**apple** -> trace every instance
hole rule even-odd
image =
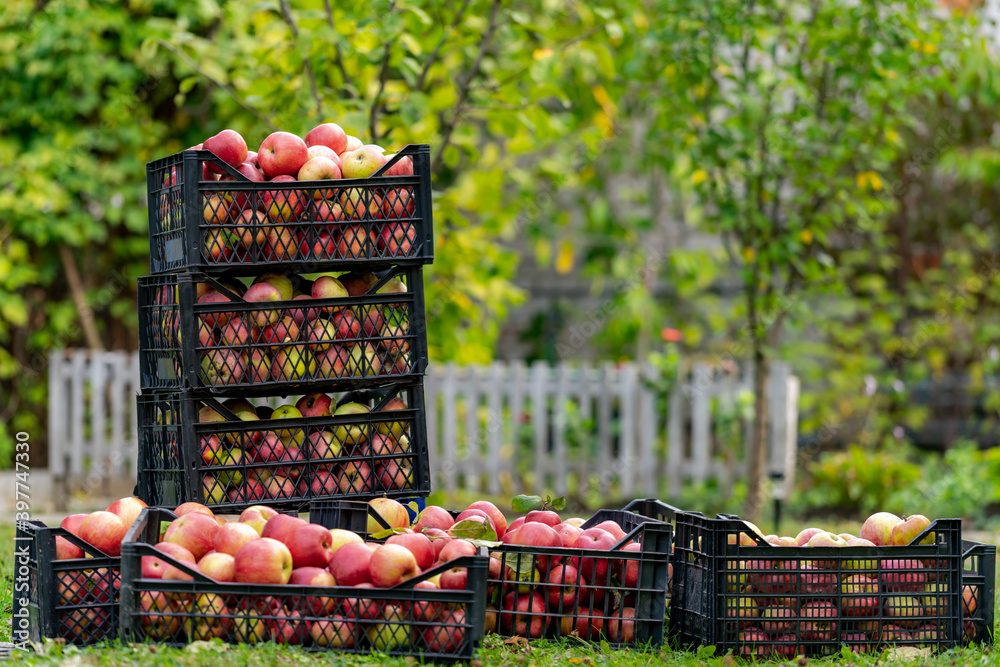
[[[547,618],[545,614],[545,602],[541,595],[536,592],[528,594],[521,594],[515,591],[506,595],[502,602],[502,611],[499,616],[499,623],[502,633],[508,635],[515,635],[532,638],[540,638],[545,627]]]
[[[335,458],[341,454],[341,445],[330,431],[315,431],[308,436],[307,441],[311,454],[310,459],[325,458],[330,459]]]
[[[311,297],[319,299],[342,298],[347,298],[349,295],[343,284],[335,277],[327,275],[323,275],[314,280],[311,290]]]
[[[335,578],[327,569],[317,567],[307,566],[293,569],[290,576],[289,585],[306,586],[312,588],[332,587],[337,585]],[[289,599],[290,606],[297,609],[310,616],[327,616],[333,612],[339,600],[335,597],[325,596],[310,596],[302,598],[295,596]]]
[[[378,170],[385,162],[385,156],[374,146],[362,146],[344,157],[343,160],[343,174],[344,178],[352,179],[359,178],[368,178]]]
[[[261,583],[284,584],[288,583],[292,569],[292,556],[288,548],[282,543],[277,540],[266,537],[261,537],[246,544],[239,549],[235,555],[235,581],[242,583]]]
[[[243,545],[252,540],[256,539],[260,536],[256,529],[247,523],[235,522],[229,522],[224,525],[220,526],[213,541],[215,551],[223,554],[234,555]]]
[[[269,507],[261,505],[256,505],[247,508],[241,513],[238,520],[240,522],[250,526],[260,535],[268,519],[278,515],[276,511]]]
[[[343,465],[340,469],[339,476],[339,480],[334,480],[337,488],[344,494],[367,494],[371,493],[374,485],[373,473],[368,463],[354,461]]]
[[[171,640],[179,633],[181,625],[174,603],[163,591],[144,592],[139,595],[140,625],[148,638],[156,640]]]
[[[382,612],[381,623],[372,624],[368,626],[366,635],[371,646],[374,650],[383,652],[395,649],[407,645],[410,641],[410,626],[406,621],[406,615],[401,606],[391,604],[385,606]]]
[[[222,329],[220,336],[220,340],[223,345],[234,347],[243,347],[249,345],[252,341],[252,335],[251,328],[239,317],[234,317],[228,321],[226,325]]]
[[[811,538],[817,533],[827,532],[820,528],[810,527],[803,530],[795,537],[794,546],[806,546]]]
[[[80,547],[72,543],[62,536],[55,536],[56,560],[63,560],[81,558],[85,556],[84,550]]]
[[[541,523],[553,527],[562,522],[562,520],[556,512],[548,510],[536,510],[528,512],[524,518],[524,523]]]
[[[896,515],[886,512],[878,512],[869,517],[862,526],[859,537],[870,541],[877,546],[889,546],[893,528],[903,520]]]
[[[849,616],[870,616],[875,615],[879,612],[880,602],[878,595],[878,584],[876,580],[864,575],[852,575],[844,578],[840,585],[841,599],[841,605],[845,613]]]
[[[346,649],[354,647],[355,643],[355,624],[348,619],[338,616],[333,616],[328,619],[314,621],[311,626],[310,632],[314,645],[325,648]]]
[[[783,604],[774,604],[765,607],[762,611],[758,608],[761,628],[768,634],[777,634],[794,633],[797,625],[798,614],[794,607]],[[740,601],[745,603],[752,602],[756,607],[756,602],[750,598],[739,598]],[[729,602],[735,602],[737,599],[730,599]],[[728,611],[734,611],[731,607]]]
[[[309,350],[296,346],[281,349],[274,354],[270,376],[280,381],[293,381],[305,379],[314,376],[317,367],[315,358]]]
[[[553,527],[560,536],[564,547],[573,547],[579,536],[583,532],[580,528],[567,524],[565,522]]]
[[[413,525],[414,530],[420,532],[427,528],[435,528],[441,530],[446,530],[452,527],[455,521],[450,512],[440,506],[428,505],[419,514]]]
[[[435,560],[440,562],[440,555],[445,545],[454,539],[443,530],[436,528],[425,528],[420,532],[431,539],[435,554]]]
[[[258,349],[254,349],[248,354],[244,379],[246,383],[263,383],[271,380],[272,360],[266,353]]]
[[[371,583],[370,564],[373,553],[364,543],[348,543],[335,550],[327,567],[339,586],[356,586],[363,583]]]
[[[121,542],[129,528],[119,516],[107,511],[99,511],[91,514],[81,523],[79,530],[79,538],[92,545],[108,556],[120,556],[121,550]]]
[[[296,407],[304,417],[325,417],[330,415],[331,398],[326,394],[319,392],[314,392],[303,396],[296,402]]]
[[[373,553],[369,566],[369,572],[372,583],[376,586],[385,588],[397,585],[421,573],[413,553],[403,545],[387,543],[376,549]]]
[[[340,340],[352,340],[357,339],[361,336],[362,328],[362,324],[351,309],[344,309],[336,312],[331,316],[329,322],[333,325],[335,333],[334,338]]]
[[[948,601],[948,585],[942,582],[926,584],[922,592],[923,596],[919,601],[924,610],[924,615],[933,616],[944,617],[948,615],[949,606]]]
[[[342,157],[347,153],[352,152],[360,148],[364,145],[362,141],[356,137],[352,135],[346,135],[346,148],[338,154]]]
[[[332,555],[330,530],[318,524],[305,524],[297,528],[286,542],[293,559],[293,566],[297,568],[312,567],[323,568],[327,566]]]
[[[628,560],[624,562],[623,587],[630,589],[637,589],[639,585],[639,576],[640,560]],[[641,545],[635,542],[631,542],[622,548],[622,552],[630,552],[637,553],[642,551]]]
[[[309,147],[320,146],[325,146],[337,154],[344,152],[348,149],[348,138],[344,130],[337,123],[324,123],[314,128],[307,133],[305,137],[305,142]]]
[[[465,640],[465,610],[458,609],[447,611],[439,620],[441,624],[429,626],[423,629],[421,637],[427,651],[434,653],[455,653]]]
[[[419,533],[405,533],[390,536],[384,544],[397,544],[407,549],[414,555],[417,565],[422,572],[432,567],[436,559],[434,547],[429,537]]]
[[[353,532],[343,529],[338,529],[334,528],[329,531],[331,535],[331,559],[333,553],[346,544],[363,543],[362,538]]]
[[[607,630],[606,634],[610,643],[630,643],[634,641],[635,635],[635,609],[631,607],[626,607],[612,613],[611,617],[607,622]]]
[[[374,473],[380,489],[385,491],[400,490],[407,488],[413,473],[411,464],[410,466],[407,461],[398,461],[389,459],[382,463],[377,463],[375,469]],[[483,517],[484,522],[489,522],[488,518]]]
[[[214,552],[206,554],[197,564],[204,574],[220,582],[231,582],[235,580],[235,560],[233,556],[227,553]]]
[[[308,159],[308,148],[305,141],[291,133],[279,131],[273,133],[264,139],[257,153],[258,163],[265,177],[270,179],[280,175],[296,175]]]
[[[369,504],[373,511],[386,522],[390,528],[406,528],[410,526],[409,518],[409,514],[405,506],[399,502],[389,498],[382,497],[372,499]],[[369,516],[367,523],[367,529],[369,534],[381,532],[382,528],[372,516]]]
[[[363,259],[371,255],[377,245],[377,232],[373,229],[367,232],[363,224],[350,224],[343,226],[337,246],[336,257],[340,259]],[[351,208],[352,205],[346,206],[342,203],[344,214],[352,219],[359,220],[364,217],[367,210],[360,205],[356,208]],[[378,210],[376,202],[368,205],[368,209]]]
[[[66,637],[70,642],[77,641],[84,644],[91,643],[107,639],[110,628],[108,610],[104,608],[82,608],[59,612],[59,627],[66,629]]]
[[[619,524],[612,520],[606,520],[592,527],[604,530],[612,535],[615,539],[616,543],[626,538],[626,533]]]
[[[89,515],[82,513],[70,515],[64,518],[60,524],[61,527],[79,538],[79,528]]]
[[[195,502],[185,502],[175,508],[174,513],[178,518],[192,513],[203,514],[209,516],[214,516],[214,512],[209,508],[203,504]]]
[[[142,510],[149,506],[143,501],[134,497],[126,497],[116,501],[109,506],[106,511],[110,512],[118,516],[124,522],[127,527],[131,527],[135,522]]]
[[[490,519],[497,534],[498,539],[506,533],[507,529],[507,521],[503,513],[492,503],[488,501],[481,500],[471,503],[466,510],[478,510],[485,513]],[[401,406],[405,410],[405,403]]]
[[[918,514],[910,516],[896,524],[891,530],[888,542],[888,545],[895,546],[905,546],[911,544],[923,531],[929,527],[931,522],[927,517]],[[934,544],[934,534],[931,533],[920,542],[920,544]]]
[[[510,543],[516,545],[542,547],[562,547],[562,538],[551,525],[539,522],[526,522],[513,534]],[[535,562],[537,569],[543,574],[547,573],[550,567],[558,563],[562,557],[558,556],[538,555]],[[593,581],[591,577],[587,577],[587,567],[580,567],[588,581]],[[587,530],[578,539],[576,546],[581,549],[584,545],[580,542]],[[613,542],[614,538],[604,531],[600,532],[606,535]],[[593,567],[592,562],[589,567]]]
[[[465,556],[475,556],[478,552],[477,548],[470,540],[458,538],[450,540],[444,544],[439,553],[437,558],[438,562],[444,563]]]
[[[299,338],[299,328],[292,316],[287,315],[278,321],[262,328],[258,337],[258,343],[270,346],[270,351],[273,353],[283,348],[283,343],[295,341]]]
[[[586,580],[597,586],[610,586],[609,576],[610,560],[606,558],[584,557],[586,558],[572,559]],[[577,538],[574,547],[579,549],[609,551],[617,542],[616,538],[610,533],[600,528],[594,527],[583,531]],[[526,523],[519,531],[519,535],[524,532],[530,524]]]
[[[214,548],[214,540],[216,535],[221,528],[213,517],[200,513],[192,512],[172,521],[166,531],[163,541],[176,543],[186,548],[192,553],[196,560],[200,560],[206,553]]]
[[[726,617],[729,619],[740,619],[736,624],[739,629],[744,629],[749,627],[756,626],[760,615],[760,606],[756,599],[745,597],[731,597],[726,599]]]
[[[605,619],[602,614],[602,610],[581,605],[575,615],[569,614],[561,616],[559,626],[559,635],[565,637],[572,636],[574,632],[578,638],[585,640],[596,640],[601,638]]]
[[[297,175],[297,180],[302,181],[333,180],[341,179],[341,169],[337,162],[327,157],[318,156],[309,159],[300,169]],[[313,195],[313,199],[318,199],[331,198],[335,196],[335,191],[331,189],[316,189]]]
[[[282,300],[282,295],[278,288],[271,284],[266,282],[262,282],[253,285],[249,288],[244,296],[244,300],[250,303],[262,303]],[[281,316],[281,311],[272,309],[270,310],[259,310],[254,315],[254,322],[258,327],[263,328],[278,322]]]
[[[892,560],[881,560],[879,577],[881,587],[887,592],[915,593],[922,590],[928,576],[921,561],[913,559],[890,559]]]
[[[818,600],[804,604],[800,612],[800,634],[802,639],[809,641],[829,641],[835,637],[837,632],[837,619],[839,614],[836,606],[828,601]]]
[[[226,164],[234,168],[239,167],[247,158],[247,146],[242,136],[234,130],[226,129],[203,142],[203,149],[210,151]],[[226,174],[225,170],[211,162],[207,162],[208,170],[218,174]]]
[[[743,657],[751,657],[757,655],[766,655],[770,649],[762,644],[769,640],[766,634],[754,628],[748,628],[739,632],[737,639],[739,646],[739,655]],[[611,641],[616,641],[617,633],[617,620],[614,620],[609,623],[609,636],[611,636]],[[615,632],[611,633],[610,628],[613,622],[615,626]],[[634,622],[625,622],[629,625],[634,626]],[[791,635],[791,642],[795,641],[794,635]],[[627,629],[625,634],[628,634]]]
[[[342,167],[342,162],[337,152],[324,145],[315,145],[313,146],[309,146],[307,153],[310,160],[316,157],[323,157],[328,158],[337,164],[338,168]]]
[[[413,162],[410,156],[404,156],[383,173],[384,176],[404,176],[413,175]],[[386,163],[390,162],[397,155],[394,153],[384,155]]]
[[[559,614],[570,614],[576,609],[578,604],[587,602],[590,594],[586,579],[582,577],[577,568],[568,564],[562,564],[554,567],[543,580],[548,585],[541,590],[547,592],[549,608],[552,613]]]
[[[277,514],[271,518],[268,519],[262,531],[261,536],[265,538],[272,538],[281,542],[287,545],[295,532],[300,528],[308,524],[306,521],[300,518],[294,516],[282,514]]]
[[[299,611],[290,611],[278,610],[267,621],[267,630],[270,640],[277,644],[294,645],[303,644],[310,635],[310,622],[303,620]]]

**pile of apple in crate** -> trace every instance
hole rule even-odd
[[[647,499],[582,518],[563,517],[561,501],[520,495],[503,509],[483,500],[457,510],[422,505],[431,488],[423,386],[427,347],[422,270],[434,258],[429,146],[406,146],[392,153],[349,136],[336,124],[325,123],[301,138],[285,131],[269,135],[254,154],[239,133],[227,129],[192,148],[146,165],[152,276],[139,279],[140,394],[137,400],[139,455],[136,494],[94,514],[69,516],[58,528],[27,521],[17,529],[29,547],[27,593],[15,596],[15,639],[63,638],[81,646],[109,639],[179,645],[208,638],[240,643],[275,642],[319,650],[418,656],[432,661],[475,658],[484,634],[597,642],[621,648],[669,642],[681,649],[707,644],[742,655],[830,654],[847,645],[864,653],[892,643],[941,649],[969,641],[992,641],[995,548],[962,540],[960,521],[874,516],[851,541],[820,531],[805,531],[795,539],[766,536],[735,516],[708,517]]]

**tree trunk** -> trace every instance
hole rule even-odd
[[[758,522],[763,511],[765,500],[765,482],[767,470],[768,414],[768,398],[767,391],[769,375],[769,363],[765,353],[763,339],[755,332],[753,336],[754,384],[754,417],[752,432],[746,502],[743,514],[745,519]]]

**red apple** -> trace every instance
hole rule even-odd
[[[267,620],[267,629],[270,640],[277,644],[294,645],[303,644],[310,635],[311,624],[302,618],[301,614],[297,611],[286,612],[280,610],[274,613],[274,617]]]
[[[296,402],[296,408],[302,413],[303,417],[311,417],[330,416],[331,397],[326,394],[319,392],[315,392],[303,396]]]
[[[618,611],[612,612],[612,616],[607,622],[607,633],[608,641],[612,643],[630,643],[634,641],[635,609],[630,607],[626,607]]]
[[[391,535],[386,541],[386,544],[398,544],[409,550],[415,557],[418,567],[423,571],[432,567],[436,559],[434,547],[429,537],[425,535],[417,533]]]
[[[619,524],[611,520],[607,520],[592,527],[604,530],[612,535],[615,539],[616,543],[622,540],[626,537],[626,534]]]
[[[438,556],[438,561],[444,563],[465,556],[475,556],[478,552],[477,547],[470,541],[466,539],[453,539],[445,544],[442,548]]]
[[[268,520],[263,529],[261,536],[265,538],[273,538],[287,545],[293,533],[301,527],[307,525],[307,522],[300,518],[288,515],[278,514]]]
[[[215,551],[229,555],[233,555],[246,543],[261,536],[254,527],[246,523],[238,522],[229,522],[224,525],[220,526],[213,541]]]
[[[61,536],[55,536],[56,556],[56,560],[63,560],[81,558],[85,556],[83,549]]]
[[[531,522],[527,521],[516,531],[510,543],[515,545],[545,547],[562,547],[562,538],[549,524],[537,522]],[[537,555],[536,560],[536,567],[543,576],[547,574],[550,567],[558,563],[561,558],[560,556]],[[578,538],[577,547],[582,547]],[[586,569],[583,576],[587,576]],[[592,581],[589,576],[588,580]]]
[[[585,557],[573,560],[580,560],[576,564],[583,576],[595,586],[610,586],[609,573],[610,560],[606,558]],[[583,531],[578,538],[574,546],[581,549],[606,551],[610,550],[617,542],[614,536],[602,529],[594,527]]]
[[[107,509],[107,511],[117,515],[124,522],[127,527],[131,527],[135,522],[142,510],[149,506],[143,501],[134,497],[127,497],[118,500],[111,504]]]
[[[304,140],[293,134],[286,132],[275,132],[265,138],[257,152],[257,157],[259,165],[266,178],[270,179],[280,175],[296,175],[308,159],[308,148]]]
[[[63,519],[59,526],[76,536],[79,537],[79,528],[89,515],[80,513],[82,514],[76,514],[70,515]]]
[[[293,557],[293,564],[295,568],[307,567],[326,568],[333,553],[331,547],[332,538],[329,529],[317,524],[306,524],[297,528],[291,535],[287,545]]]
[[[235,560],[233,556],[227,553],[214,552],[205,555],[197,564],[203,573],[219,582],[230,582],[235,581]]]
[[[365,543],[349,543],[343,545],[333,553],[328,566],[329,570],[336,580],[338,586],[356,586],[362,583],[371,583],[370,564],[372,557],[372,551]]]
[[[314,588],[331,587],[337,585],[334,576],[326,569],[308,566],[293,569],[289,581],[289,585],[299,585]],[[299,610],[304,614],[311,616],[327,616],[333,612],[339,600],[335,597],[325,596],[309,596],[301,599],[296,596],[289,599],[290,606]]]
[[[347,649],[352,648],[355,644],[355,623],[343,617],[334,616],[326,620],[313,621],[310,632],[314,645],[322,648]]]
[[[550,611],[555,614],[571,614],[578,604],[584,604],[590,596],[586,581],[575,566],[564,564],[555,566],[544,580],[549,585],[543,589],[547,594]]]
[[[310,147],[319,145],[327,147],[337,154],[339,154],[347,150],[347,136],[344,130],[336,123],[324,123],[314,128],[307,133],[305,137],[305,143]]]
[[[248,152],[246,142],[239,133],[230,129],[226,129],[203,142],[203,149],[211,151],[222,161],[235,169],[245,162]],[[213,163],[208,162],[207,166],[210,171],[219,174],[226,174],[225,170]]]
[[[889,546],[893,528],[898,524],[902,522],[901,518],[893,514],[886,512],[878,512],[869,517],[864,523],[859,534],[860,538],[869,540],[877,546]]]
[[[287,547],[276,539],[262,537],[246,544],[238,550],[235,556],[235,578],[238,583],[264,583],[285,584],[289,581],[292,569],[292,557]]]
[[[501,538],[507,531],[507,521],[503,513],[491,502],[482,500],[471,503],[466,510],[479,510],[485,512],[490,518],[497,533],[497,539]]]
[[[120,556],[121,550],[121,543],[129,527],[118,515],[105,511],[100,511],[90,514],[79,527],[79,537],[104,553],[110,556]]]
[[[547,618],[545,614],[545,600],[537,593],[523,594],[515,591],[508,594],[504,597],[499,622],[502,634],[515,635],[531,638],[540,638],[546,625]]]
[[[814,535],[826,531],[820,528],[811,527],[804,529],[795,537],[794,546],[805,546]]]
[[[567,524],[563,522],[553,528],[559,533],[564,547],[573,547],[579,536],[583,532],[580,528]]]
[[[535,522],[542,523],[551,527],[555,526],[562,522],[562,520],[556,512],[548,510],[537,510],[528,512],[524,519],[524,523],[531,523]]]
[[[440,624],[426,627],[422,632],[422,638],[427,651],[431,653],[447,654],[456,653],[465,640],[465,626],[466,618],[464,610],[459,609],[449,611],[440,618]]]
[[[373,584],[378,587],[391,587],[420,574],[421,571],[412,552],[407,548],[397,544],[386,544],[374,550],[369,566],[370,577]]]
[[[179,544],[189,550],[198,561],[207,553],[214,548],[214,539],[220,527],[213,517],[196,512],[192,512],[172,521],[164,536],[164,541]]]
[[[455,522],[450,512],[440,506],[428,505],[421,511],[413,525],[413,529],[418,532],[428,528],[433,528],[445,531],[449,529]]]

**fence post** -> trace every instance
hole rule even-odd
[[[711,449],[710,435],[711,423],[710,396],[712,376],[712,369],[707,363],[694,364],[692,383],[692,457],[693,461],[691,477],[697,482],[703,482],[708,478]]]
[[[66,485],[67,481],[66,452],[65,447],[68,441],[68,426],[69,418],[64,369],[65,355],[64,350],[58,350],[51,353],[48,358],[49,365],[48,370],[49,403],[48,410],[48,430],[47,439],[49,468],[52,474],[55,494],[54,502],[56,511],[67,512],[67,494]]]
[[[535,493],[540,494],[544,493],[546,486],[546,478],[548,451],[548,416],[547,391],[549,366],[546,362],[539,360],[532,364],[530,371],[531,395],[531,412],[534,432],[535,472]]]
[[[655,424],[657,395],[655,390],[647,384],[647,381],[654,383],[659,379],[659,374],[652,365],[647,364],[642,367],[638,375],[639,412],[638,417],[638,475],[640,488],[646,497],[658,497],[657,480],[657,468],[655,454],[657,430]]]

